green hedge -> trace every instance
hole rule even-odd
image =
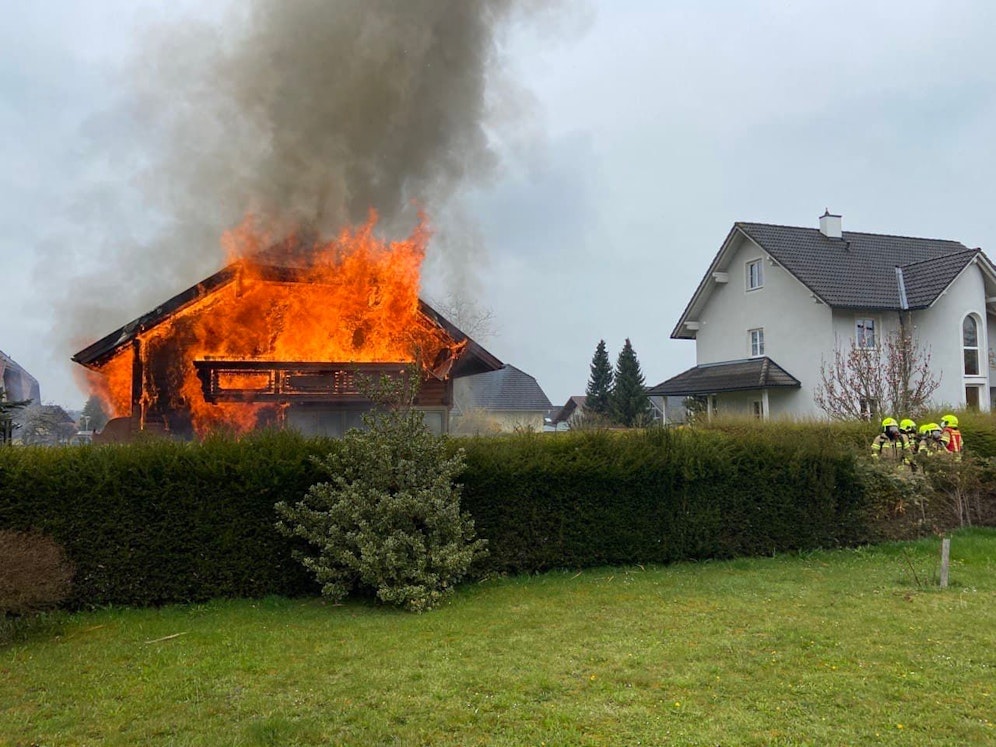
[[[38,447],[0,449],[0,528],[20,529],[36,528],[54,536],[66,549],[77,570],[71,603],[75,606],[97,604],[153,605],[181,601],[197,601],[221,596],[250,597],[274,593],[295,594],[312,591],[316,586],[292,557],[290,543],[274,530],[274,504],[285,497],[302,495],[317,476],[308,457],[333,447],[330,442],[309,441],[291,433],[271,433],[240,441],[218,438],[199,444],[154,440],[126,446],[48,448]]]
[[[729,557],[861,542],[870,537],[863,493],[854,471],[854,456],[814,438],[804,443],[762,433],[727,434],[716,430],[651,430],[644,432],[615,432],[522,436],[466,441],[468,455],[463,504],[475,518],[479,534],[490,540],[490,569],[515,572],[606,564],[664,563],[681,559]]]
[[[489,541],[490,555],[478,571],[511,573],[612,564],[664,563],[682,559],[721,558],[860,543],[880,537],[881,508],[867,491],[856,458],[875,434],[871,425],[727,423],[692,429],[521,435],[451,441],[467,451],[463,504],[475,519],[478,534]],[[292,543],[274,531],[276,501],[296,502],[322,476],[310,458],[336,448],[336,441],[310,440],[288,433],[265,433],[241,440],[218,438],[195,444],[156,440],[125,446],[0,449],[0,529],[41,529],[63,544],[77,569],[73,606],[108,604],[152,605],[212,598],[312,593],[317,587],[292,557]],[[965,418],[965,444],[980,451],[996,445],[993,418]]]

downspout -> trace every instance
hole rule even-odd
[[[906,325],[909,315],[909,305],[907,296],[903,271],[901,266],[896,266],[895,269],[897,284],[900,306],[899,321],[900,329],[902,334],[906,333]]]

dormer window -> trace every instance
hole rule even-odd
[[[763,259],[758,259],[746,263],[746,289],[749,291],[758,289],[763,287],[764,282],[763,275]]]

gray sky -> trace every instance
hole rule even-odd
[[[469,219],[466,243],[482,242],[486,252],[473,260],[482,305],[493,311],[495,334],[483,342],[496,356],[534,375],[555,404],[584,391],[594,346],[604,337],[613,361],[627,336],[632,340],[649,385],[694,365],[694,343],[670,340],[668,334],[734,220],[815,226],[824,208],[843,214],[844,229],[955,239],[996,256],[996,137],[996,46],[996,5],[986,0],[930,2],[695,2],[587,0],[512,29],[502,48],[502,69],[493,76],[497,105],[486,126],[502,164],[486,183],[466,184],[452,206]],[[219,17],[225,3],[145,2],[139,10],[126,0],[41,0],[6,9],[0,37],[0,247],[5,302],[0,317],[0,347],[41,380],[43,400],[78,408],[85,397],[73,384],[71,353],[154,306],[137,307],[123,296],[118,311],[114,289],[89,283],[115,253],[107,245],[137,242],[160,217],[133,194],[134,120],[121,120],[120,94],[141,71],[133,67],[148,30],[162,23]],[[75,347],[65,340],[67,299],[97,293],[111,312]],[[427,293],[441,293],[452,270],[440,250],[426,264]],[[149,273],[163,279],[158,301],[185,289],[168,271]],[[113,157],[94,143],[114,144]],[[452,226],[446,241],[461,241]]]

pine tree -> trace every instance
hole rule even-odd
[[[86,402],[81,414],[86,417],[84,430],[101,431],[108,421],[109,418],[104,409],[101,400],[95,395],[91,395]]]
[[[613,375],[604,340],[600,340],[597,346],[590,365],[590,374],[586,391],[585,412],[595,415],[609,416],[612,410],[611,395],[613,384]]]
[[[646,393],[645,382],[637,356],[628,337],[618,357],[614,375],[614,384],[611,395],[612,413],[616,421],[628,428],[645,424],[649,417],[650,403]]]

